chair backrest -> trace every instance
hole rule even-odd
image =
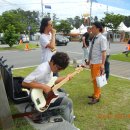
[[[7,67],[9,66],[4,64],[5,60],[1,59],[4,57],[0,58],[0,69],[2,76],[5,88],[7,95],[7,97],[11,99],[16,103],[20,103],[25,102],[30,100],[30,97],[26,91],[22,91],[22,86],[21,84],[24,78],[22,77],[13,77],[11,69],[13,66],[9,67]]]

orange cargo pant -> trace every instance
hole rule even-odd
[[[130,51],[130,44],[128,44],[128,51]]]
[[[101,64],[92,64],[90,65],[92,80],[93,82],[94,92],[93,96],[97,99],[99,99],[101,94],[101,89],[97,86],[96,79],[97,76],[100,76],[101,71],[100,70]]]

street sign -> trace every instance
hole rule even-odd
[[[31,26],[28,26],[28,30],[31,30]]]

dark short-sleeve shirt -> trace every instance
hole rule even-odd
[[[87,32],[83,34],[83,37],[85,37],[85,42],[88,47],[89,45],[89,33]]]
[[[130,40],[128,40],[128,44],[130,44]]]

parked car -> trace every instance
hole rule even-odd
[[[24,44],[25,43],[27,42],[28,44],[30,40],[28,35],[22,34],[21,33],[21,38],[20,38]]]
[[[66,46],[68,44],[69,40],[68,38],[62,35],[57,34],[56,37],[56,43],[57,47],[59,45],[65,45]]]

